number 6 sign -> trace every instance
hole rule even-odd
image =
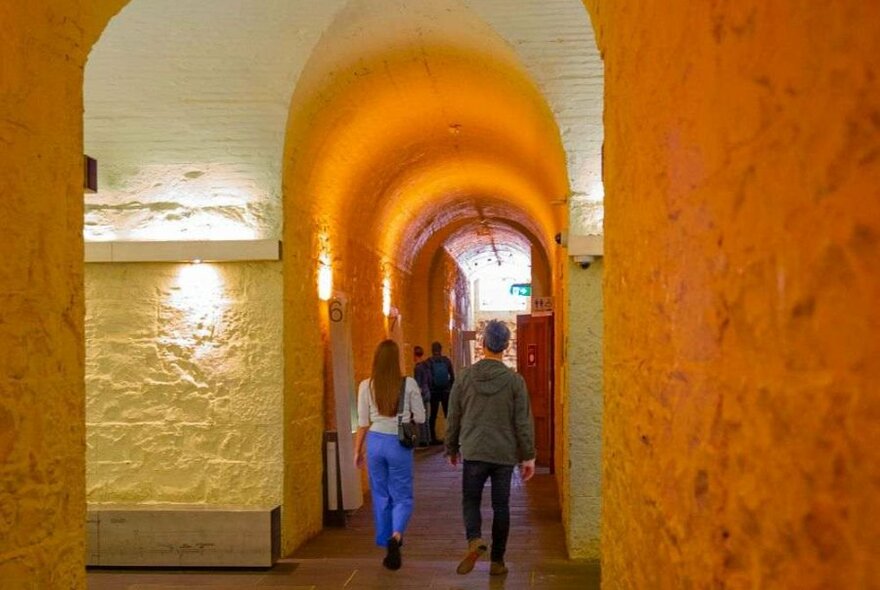
[[[339,298],[335,298],[331,300],[329,307],[329,315],[331,322],[341,322],[344,318],[344,304]]]

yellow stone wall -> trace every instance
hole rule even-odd
[[[317,292],[318,228],[302,210],[286,198],[284,206],[286,220],[296,219],[298,224],[285,223],[283,239],[284,246],[282,263],[283,285],[284,413],[284,490],[282,518],[282,552],[287,554],[321,530],[323,505],[322,490],[322,439],[325,423],[324,369],[325,365],[321,310]]]
[[[871,588],[880,580],[880,520],[876,514],[880,483],[880,395],[880,195],[880,3],[855,0],[824,3],[748,0],[732,3],[678,0],[666,3],[589,1],[606,65],[605,158],[606,209],[604,509],[602,543],[604,585],[608,588]]]
[[[282,470],[282,429],[281,264],[276,262],[165,264],[89,264],[86,268],[86,351],[87,499],[91,502],[156,502],[226,504],[249,506],[275,505],[281,502]]]
[[[1,4],[0,9],[0,158],[4,164],[0,182],[0,217],[4,228],[0,237],[0,283],[3,287],[0,297],[0,588],[81,588],[86,584],[83,565],[85,548],[84,443],[82,215],[82,69],[89,46],[118,3],[109,1],[85,10],[85,1],[64,0]]]

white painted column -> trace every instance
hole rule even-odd
[[[346,297],[338,292],[329,302],[330,336],[330,360],[332,368],[335,404],[335,421],[338,433],[338,445],[340,478],[342,489],[343,509],[348,510],[359,508],[363,501],[360,475],[354,467],[354,454],[352,430],[352,401],[356,400],[351,329],[351,320]],[[332,490],[336,483],[328,481]]]

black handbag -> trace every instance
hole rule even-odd
[[[406,407],[405,400],[405,395],[406,377],[402,381],[398,407],[398,435],[399,443],[405,448],[411,449],[417,446],[418,438],[418,427],[412,420],[412,415],[410,412],[410,421],[406,422],[401,421]]]

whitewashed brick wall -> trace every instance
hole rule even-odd
[[[282,437],[281,264],[276,262],[187,265],[173,264],[89,264],[86,268],[86,365],[87,497],[90,502],[165,502],[264,505],[281,503]]]

